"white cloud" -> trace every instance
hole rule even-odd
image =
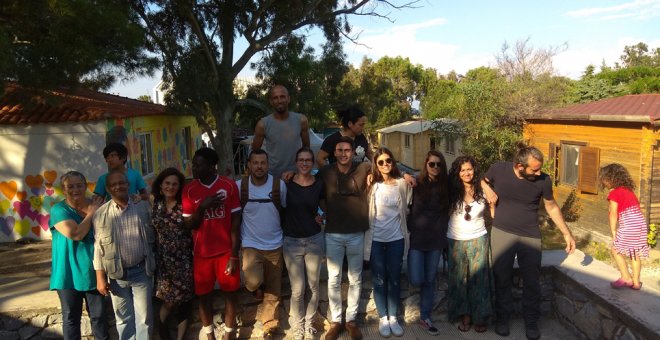
[[[565,15],[576,18],[593,18],[597,20],[612,20],[624,18],[632,18],[640,20],[648,19],[660,16],[660,0],[633,0],[635,1],[625,3],[618,5],[606,7],[600,7],[584,8],[577,10],[567,12]]]
[[[399,56],[409,58],[412,63],[434,68],[440,73],[445,74],[453,70],[461,73],[475,67],[486,65],[492,59],[492,55],[470,55],[460,54],[461,46],[441,42],[442,36],[434,36],[427,40],[423,40],[418,37],[427,31],[431,31],[438,26],[447,24],[447,20],[443,18],[435,18],[430,20],[414,24],[391,26],[385,29],[371,30],[363,30],[359,38],[360,45],[356,45],[349,42],[345,45],[345,50],[349,56],[349,60],[354,66],[358,67],[364,55],[376,61],[385,56],[395,57]]]

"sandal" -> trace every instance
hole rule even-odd
[[[625,287],[632,287],[634,282],[630,281],[627,282],[620,278],[619,279],[610,283],[611,287],[615,289],[619,289]]]
[[[460,322],[457,328],[462,332],[467,332],[471,329],[471,325],[468,323]]]
[[[475,328],[475,332],[479,333],[483,333],[487,331],[487,326],[485,325],[475,325],[474,330]]]
[[[640,282],[639,285],[634,285],[633,283],[630,287],[631,289],[636,290],[640,290],[642,287],[642,282]]]

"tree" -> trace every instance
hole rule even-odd
[[[264,108],[264,104],[248,99],[237,100],[232,89],[232,82],[253,56],[267,48],[294,31],[316,27],[322,30],[329,41],[337,41],[343,36],[350,36],[349,14],[381,16],[377,11],[383,7],[408,8],[412,3],[396,6],[385,0],[316,0],[270,1],[243,0],[229,1],[203,1],[131,0],[131,4],[142,20],[148,32],[148,44],[152,51],[159,53],[164,66],[163,79],[169,87],[168,103],[180,112],[194,114],[202,128],[211,136],[213,128],[209,122],[212,116],[215,120],[216,137],[210,140],[220,156],[220,168],[232,171],[232,141],[231,124],[236,108],[245,105],[255,105]],[[237,37],[245,38],[246,46],[237,44]]]
[[[147,94],[143,95],[141,95],[137,97],[137,101],[138,100],[146,102],[153,103],[151,96]]]
[[[0,76],[3,81],[12,81],[34,87],[81,86],[92,89],[106,89],[118,80],[129,79],[138,75],[151,75],[157,60],[144,52],[144,29],[137,23],[138,18],[128,5],[121,1],[66,0],[54,1],[37,0],[33,1],[7,0],[0,3],[0,47],[3,52],[0,56]]]
[[[640,66],[653,67],[660,67],[660,48],[656,48],[649,53],[648,45],[642,42],[640,42],[635,45],[629,45],[624,47],[624,51],[620,58],[622,62],[622,67],[627,68]]]
[[[530,43],[530,38],[523,40],[518,40],[512,48],[505,40],[500,51],[495,57],[497,67],[508,80],[512,80],[516,78],[529,79],[534,79],[542,75],[553,74],[554,70],[552,62],[553,57],[567,48],[567,44],[556,46],[550,46],[547,48],[534,48]]]

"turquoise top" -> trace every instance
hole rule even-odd
[[[129,184],[129,189],[128,191],[129,195],[139,194],[141,189],[146,189],[146,184],[140,173],[128,167],[126,174]],[[94,193],[100,196],[105,198],[106,201],[110,199],[110,195],[106,190],[106,178],[109,173],[105,173],[98,178],[96,185],[94,189]]]
[[[82,223],[83,217],[78,214],[76,210],[70,207],[65,201],[61,201],[52,207],[50,214],[49,225],[52,237],[52,268],[50,284],[50,289],[74,289],[80,291],[96,290],[96,278],[92,263],[93,259],[94,240],[93,229],[90,230],[83,240],[79,241],[75,241],[61,234],[53,225],[66,220],[72,220],[78,223]]]

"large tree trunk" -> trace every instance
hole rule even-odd
[[[221,104],[219,110],[214,112],[216,124],[217,135],[214,142],[214,147],[217,152],[219,157],[218,172],[222,175],[233,177],[234,175],[233,153],[233,149],[232,126],[231,121],[233,114],[233,106],[231,101],[227,101],[222,103]]]

